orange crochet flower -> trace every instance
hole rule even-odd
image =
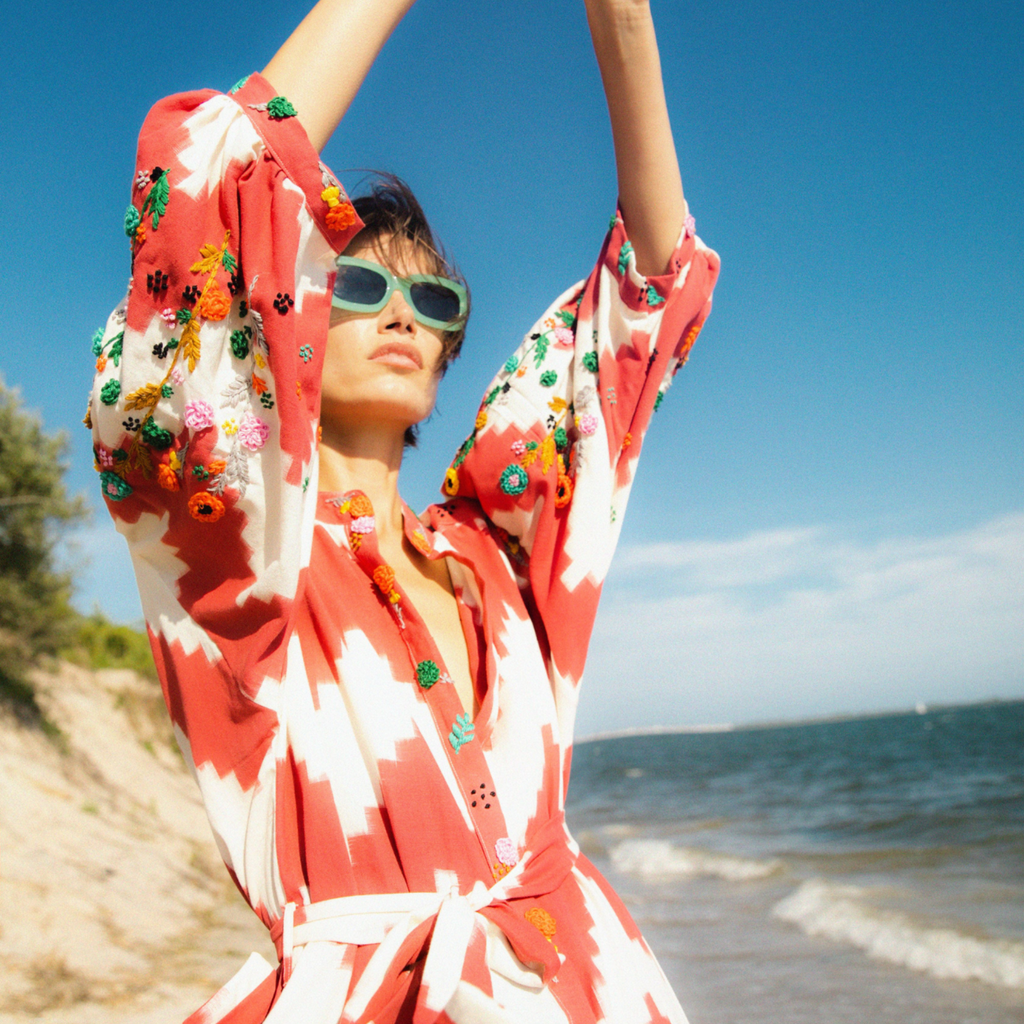
[[[371,501],[364,494],[358,494],[351,499],[349,509],[350,513],[353,518],[360,518],[374,515],[373,508]]]
[[[562,472],[558,477],[558,481],[554,503],[557,508],[565,507],[571,501],[573,493],[573,484],[571,478]]]
[[[394,586],[395,578],[394,570],[389,565],[380,565],[374,569],[372,576],[374,582],[384,595],[391,595]]]
[[[327,225],[331,230],[343,230],[355,223],[356,216],[354,208],[350,202],[344,202],[330,208],[327,213],[326,219]]]
[[[196,311],[198,315],[208,320],[217,321],[223,320],[231,310],[231,300],[220,289],[215,280],[210,287],[201,298]]]
[[[540,907],[535,907],[526,911],[524,915],[527,921],[539,930],[549,942],[556,932],[556,922],[552,915]]]
[[[208,465],[208,470],[211,475],[217,475],[224,472],[226,469],[226,460],[211,460]]]
[[[178,491],[180,488],[180,482],[176,472],[168,464],[160,464],[157,471],[159,485],[164,489],[171,491]]]
[[[202,490],[193,495],[188,502],[189,512],[194,519],[205,522],[215,522],[224,516],[225,510],[224,502],[218,497]]]
[[[101,373],[105,370],[107,363],[107,357],[104,355],[100,355],[96,363],[96,371]]]
[[[633,441],[631,432],[627,432],[622,441],[621,450],[624,451],[630,447]]]

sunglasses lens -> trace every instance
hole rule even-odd
[[[388,282],[381,274],[367,267],[348,265],[343,265],[338,267],[334,288],[334,296],[343,301],[361,305],[372,306],[378,304],[384,297],[388,289]]]
[[[409,291],[414,306],[419,313],[433,320],[447,323],[457,318],[460,312],[460,296],[450,288],[442,284],[434,282],[415,282],[410,287]]]

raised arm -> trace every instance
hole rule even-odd
[[[320,0],[283,45],[262,73],[297,109],[298,117],[315,149],[322,149],[348,109],[382,47],[415,0]]]
[[[666,104],[657,42],[649,2],[645,0],[585,0],[591,34],[601,73],[610,114],[618,176],[620,209],[637,258],[637,271],[646,276],[663,274],[676,247],[686,214],[682,182]]]

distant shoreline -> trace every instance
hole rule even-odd
[[[816,725],[912,715],[925,715],[966,708],[1024,704],[1024,697],[1018,698],[997,698],[959,703],[925,704],[919,702],[916,706],[883,711],[829,715],[804,719],[776,720],[738,724],[730,723],[713,723],[693,725],[634,727],[599,732],[575,738],[574,745],[618,739],[666,735],[711,734]]]

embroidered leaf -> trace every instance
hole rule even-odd
[[[153,473],[153,463],[151,455],[148,451],[137,439],[132,446],[132,450],[129,455],[128,465],[141,470],[146,478],[152,477]]]
[[[559,310],[556,314],[569,329],[574,328],[576,324],[576,316],[572,313],[566,310]]]
[[[540,336],[536,341],[536,345],[534,351],[534,361],[535,367],[539,368],[544,361],[546,357],[549,345],[549,340],[546,334]]]
[[[248,462],[248,453],[240,444],[237,435],[228,458],[226,472],[230,480],[234,482],[238,492],[239,498],[244,498],[249,481]]]
[[[196,262],[190,267],[190,271],[197,274],[202,273],[208,274],[216,270],[221,261],[222,256],[226,251],[224,248],[208,243],[201,247],[200,252],[200,260]]]
[[[156,404],[161,396],[161,386],[157,384],[147,384],[126,396],[124,406],[126,410],[135,410],[148,409]]]
[[[475,725],[470,719],[469,712],[457,715],[448,739],[457,754],[463,745],[474,739]]]
[[[542,443],[540,448],[540,452],[542,464],[542,470],[546,475],[554,461],[556,453],[556,444],[553,434],[547,436]]]
[[[520,460],[521,465],[525,468],[529,468],[538,457],[540,451],[535,447],[532,449],[528,447],[524,452]]]
[[[119,367],[119,363],[123,350],[123,342],[124,332],[122,331],[113,339],[113,343],[108,354],[108,357],[115,367]]]
[[[157,230],[160,219],[165,214],[169,196],[168,170],[162,170],[159,176],[155,179],[142,208],[143,217],[147,212],[151,213],[153,230]]]
[[[268,393],[268,387],[267,382],[260,377],[255,373],[253,373],[251,378],[253,387],[258,395],[263,396]]]
[[[228,272],[233,274],[237,268],[237,261],[235,257],[228,252],[226,248],[222,251],[221,260],[221,264]]]
[[[233,407],[238,405],[247,399],[252,389],[252,383],[249,377],[239,375],[232,383],[222,390],[221,397],[227,400],[228,404]]]
[[[201,354],[201,344],[198,325],[196,320],[192,318],[184,327],[181,340],[182,354],[187,361],[190,372],[194,372],[196,364]]]
[[[556,397],[548,403],[550,408],[557,413],[567,408],[567,403],[562,397]]]

